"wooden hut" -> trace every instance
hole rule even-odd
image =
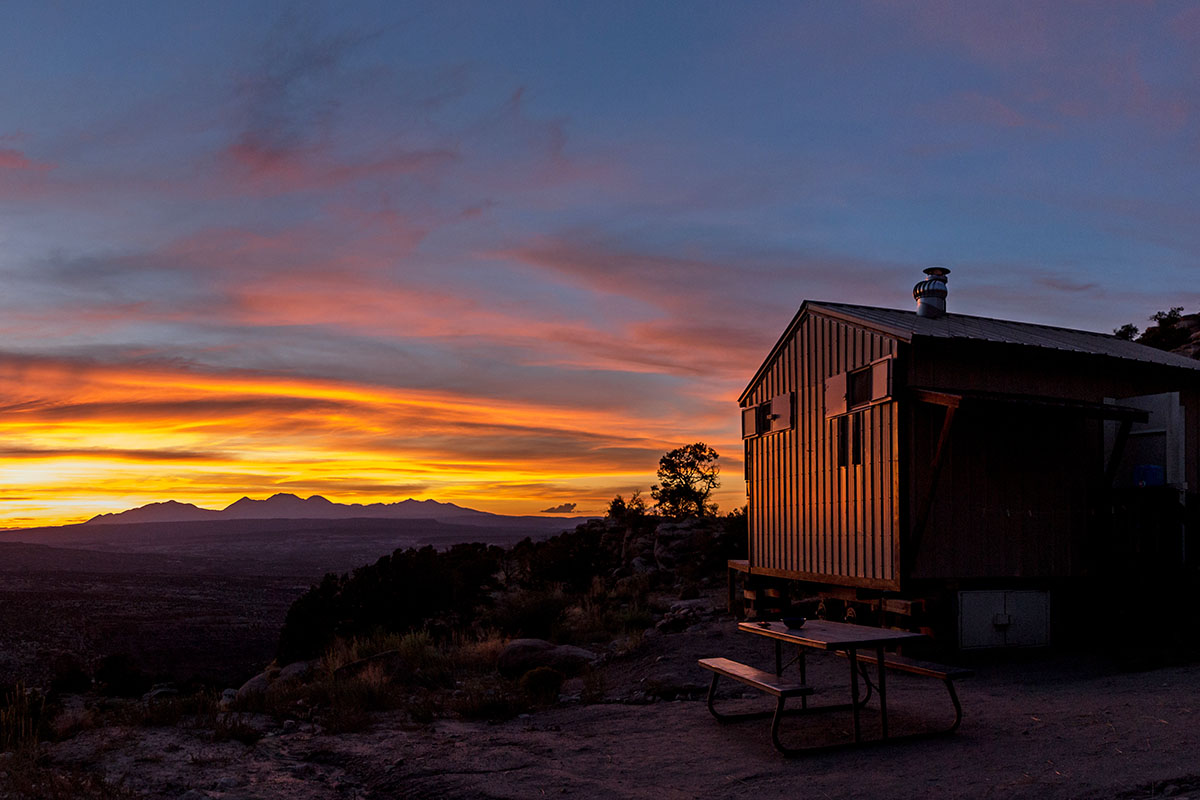
[[[801,582],[801,593],[819,598],[827,616],[900,615],[932,625],[935,618],[964,647],[1047,643],[1055,604],[1082,581],[1111,577],[1115,570],[1181,568],[1200,557],[1181,521],[1200,478],[1200,362],[1106,335],[1041,325],[945,313],[946,270],[933,269],[914,291],[919,307],[910,311],[826,302],[805,301],[741,396],[748,504],[749,558],[741,567],[760,588],[774,578]],[[1130,532],[1135,518],[1144,530]]]

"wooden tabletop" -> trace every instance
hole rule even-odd
[[[839,650],[875,647],[915,639],[924,638],[924,634],[905,631],[821,620],[809,620],[800,628],[789,629],[781,622],[741,622],[738,626],[739,630],[795,644],[826,650]]]

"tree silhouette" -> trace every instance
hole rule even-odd
[[[1154,313],[1148,320],[1155,324],[1139,334],[1139,330],[1134,324],[1126,324],[1112,331],[1117,338],[1132,341],[1166,351],[1175,351],[1188,344],[1197,327],[1197,314],[1183,315],[1184,307],[1172,307],[1167,310]]]
[[[661,457],[657,474],[660,483],[653,486],[651,492],[657,511],[665,517],[679,519],[691,516],[716,515],[717,506],[708,502],[713,490],[719,486],[718,452],[700,441],[670,451]]]

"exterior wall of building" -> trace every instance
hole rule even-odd
[[[1157,392],[1178,391],[1186,433],[1182,465],[1189,493],[1200,487],[1200,396],[1193,377],[1179,371],[1074,352],[987,342],[920,338],[908,343],[811,309],[800,316],[742,398],[744,421],[753,430],[744,438],[750,536],[749,559],[752,573],[865,589],[899,590],[933,586],[1047,585],[1102,571],[1112,535],[1103,420],[1089,410],[1035,399],[1054,398],[1094,404]],[[995,393],[1009,398],[967,398],[957,409],[935,488],[933,465],[946,408],[911,391],[918,388],[947,393]],[[877,391],[879,375],[890,376],[890,390],[865,402],[853,400],[852,375],[870,372]],[[860,443],[856,456],[846,452],[854,430]],[[929,516],[919,525],[930,497]]]
[[[1104,471],[1101,422],[1076,413],[1015,406],[972,406],[965,404],[956,412],[929,514],[908,578],[921,579],[963,580],[982,579],[1051,579],[1085,574],[1099,553],[1087,550],[1104,542],[1103,519],[1097,515]],[[912,405],[913,505],[919,508],[930,488],[932,462],[945,411],[940,407],[921,403]]]
[[[900,344],[893,338],[817,314],[803,317],[743,401],[743,408],[766,407],[782,395],[792,396],[791,427],[749,436],[745,439],[751,568],[755,572],[843,585],[886,589],[898,587],[899,520],[898,405],[892,397],[879,398],[831,417],[826,396],[828,380],[897,356]],[[847,452],[841,437],[852,437],[857,427],[858,452]]]
[[[905,578],[951,580],[1078,578],[1112,566],[1113,524],[1111,495],[1105,479],[1106,457],[1104,421],[1080,412],[1021,403],[980,405],[964,402],[956,413],[929,514],[915,553],[908,542],[912,566]],[[952,392],[987,392],[1098,403],[1177,389],[1188,377],[1172,370],[1077,353],[981,342],[914,341],[908,381],[910,386]],[[933,477],[932,465],[945,409],[929,403],[914,403],[908,411],[906,487],[911,508],[921,508],[928,498]],[[1186,450],[1177,457],[1181,476],[1196,472],[1196,439],[1193,432],[1179,445]],[[1195,396],[1185,391],[1179,395],[1182,415]],[[1126,456],[1132,456],[1137,442],[1126,444]]]

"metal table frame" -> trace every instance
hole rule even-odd
[[[883,666],[885,647],[926,638],[924,634],[821,620],[810,620],[802,628],[789,629],[781,622],[741,622],[737,627],[741,631],[769,638],[775,642],[775,675],[781,675],[784,668],[794,662],[783,663],[783,644],[797,645],[797,656],[793,660],[798,666],[802,683],[807,681],[805,656],[806,648],[828,651],[845,651],[848,656],[850,675],[851,703],[818,707],[810,710],[830,710],[850,708],[853,716],[854,744],[862,744],[860,710],[870,697],[871,685],[864,668],[861,670],[867,687],[866,696],[860,699],[859,683],[860,665],[857,655],[859,649],[874,649],[878,660],[876,681],[879,698],[882,741],[888,739],[888,726],[886,692],[886,670]],[[803,697],[801,712],[808,710],[807,697]]]

